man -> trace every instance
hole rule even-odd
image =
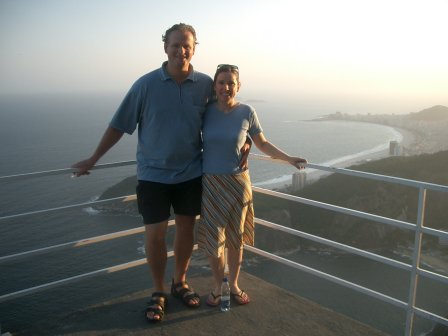
[[[202,188],[201,183],[202,168],[201,164],[202,144],[201,137],[202,117],[207,103],[211,97],[213,80],[208,76],[194,70],[190,62],[194,54],[197,42],[195,30],[192,26],[181,23],[173,26],[163,35],[164,49],[168,59],[161,67],[143,76],[135,82],[121,104],[92,156],[73,165],[76,176],[86,175],[103,155],[119,141],[124,133],[132,134],[138,126],[137,168],[138,185],[137,190],[138,207],[145,225],[146,254],[151,270],[155,291],[146,312],[146,318],[151,322],[158,322],[163,319],[167,297],[165,293],[164,276],[167,260],[167,252],[165,238],[171,205],[174,209],[176,229],[174,245],[175,259],[175,270],[170,293],[189,307],[198,307],[200,303],[199,296],[186,282],[186,274],[193,249],[193,230],[196,216],[200,214]]]

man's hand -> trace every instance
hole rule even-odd
[[[83,175],[88,175],[90,174],[90,170],[92,169],[96,162],[91,158],[78,162],[71,166],[71,168],[75,168],[76,169],[73,173],[73,176],[79,177]]]
[[[252,143],[252,142],[248,137],[248,139],[241,149],[240,151],[242,155],[241,158],[240,162],[239,167],[242,171],[247,170],[249,166],[248,165],[248,159]]]
[[[92,156],[87,159],[74,164],[70,168],[76,168],[72,175],[77,177],[90,174],[89,170],[91,170],[99,159],[111,148],[120,140],[123,135],[123,132],[119,130],[109,126],[104,133],[102,138],[95,151]]]

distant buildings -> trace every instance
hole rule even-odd
[[[390,140],[389,153],[392,156],[398,156],[402,154],[402,151],[401,146],[399,142],[395,140],[391,141]]]
[[[307,174],[306,171],[302,170],[302,171],[297,172],[292,175],[292,188],[293,192],[296,192],[302,189],[303,189],[306,184],[306,178]]]

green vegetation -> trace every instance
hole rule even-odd
[[[125,179],[113,186],[109,188],[101,195],[100,199],[104,199],[117,197],[122,196],[135,194],[136,191],[137,179],[135,175]]]
[[[288,209],[290,214],[290,226],[303,231],[341,242],[365,248],[389,248],[399,245],[408,245],[414,240],[412,231],[400,229],[366,220],[284,200],[280,200],[266,195],[256,195],[254,199],[257,217],[269,216],[269,209]],[[332,174],[306,187],[297,194],[297,196],[386,217],[397,219],[415,224],[417,216],[418,190],[416,188],[337,174]],[[351,167],[350,169],[444,185],[448,185],[448,176],[446,167],[448,166],[448,150],[432,154],[427,154],[409,157],[392,157]],[[448,193],[428,191],[425,218],[425,226],[444,230],[448,229],[447,217]],[[438,241],[428,237],[423,241],[428,245],[435,245]]]

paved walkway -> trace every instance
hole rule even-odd
[[[211,308],[205,305],[205,299],[210,289],[211,277],[193,276],[189,281],[201,295],[202,303],[201,308],[189,309],[183,306],[180,301],[170,296],[167,312],[163,322],[156,324],[150,324],[145,320],[142,308],[148,300],[151,290],[141,291],[77,311],[62,320],[54,321],[43,321],[32,331],[23,333],[19,335],[45,334],[52,335],[74,335],[78,336],[97,335],[166,335],[170,336],[185,335],[230,335],[234,336],[257,335],[354,336],[382,336],[386,334],[295,295],[249,274],[242,272],[240,279],[240,288],[247,288],[253,302],[246,306],[239,306],[233,305],[230,312],[224,313],[220,312],[219,308]]]

